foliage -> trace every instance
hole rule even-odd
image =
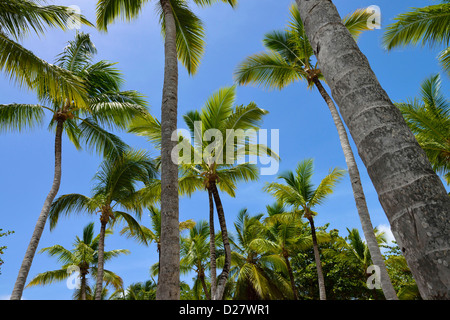
[[[1,259],[1,255],[4,254],[4,250],[7,249],[7,246],[0,246],[0,268],[4,263],[5,262]],[[9,231],[3,232],[2,233],[3,229],[0,229],[0,238],[3,237],[7,236],[14,233],[14,231]],[[1,274],[1,267],[0,269],[0,276]]]

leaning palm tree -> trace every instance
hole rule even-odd
[[[196,72],[202,55],[204,51],[204,39],[205,35],[202,22],[191,10],[186,0],[155,0],[159,12],[160,20],[165,41],[165,60],[163,93],[161,109],[162,140],[161,149],[161,176],[162,188],[161,199],[162,221],[162,244],[161,279],[158,291],[158,299],[171,299],[178,300],[180,296],[179,273],[179,242],[178,225],[179,219],[178,184],[178,168],[171,158],[171,153],[177,143],[171,140],[172,133],[177,130],[178,78],[178,58],[183,64],[191,75]],[[109,24],[119,17],[129,20],[137,17],[148,0],[131,1],[127,0],[97,0],[97,24],[99,29],[106,31]],[[194,3],[200,6],[208,6],[218,2],[228,3],[233,7],[237,4],[237,0],[193,0]]]
[[[304,26],[297,7],[294,3],[290,9],[290,22],[285,31],[268,33],[264,39],[264,44],[269,51],[248,57],[245,61],[240,64],[236,72],[236,79],[239,84],[255,83],[266,87],[281,89],[298,80],[304,80],[311,89],[315,87],[319,92],[330,110],[340,141],[348,169],[356,205],[363,229],[376,264],[380,267],[383,291],[388,299],[398,299],[389,277],[380,251],[373,233],[373,229],[358,168],[356,162],[345,127],[334,103],[321,81],[323,77],[317,64],[311,63],[314,52],[306,35]],[[355,39],[364,31],[369,29],[367,22],[371,15],[367,10],[359,9],[343,19],[343,23]]]
[[[429,300],[450,295],[448,287],[444,279],[450,278],[450,268],[442,268],[441,263],[448,255],[449,248],[446,244],[450,242],[450,225],[441,223],[441,219],[450,219],[450,199],[440,178],[433,170],[429,161],[399,112],[377,79],[367,59],[344,24],[337,9],[331,1],[323,0],[296,0],[305,31],[318,62],[321,71],[339,108],[343,119],[347,126],[374,186],[396,239],[400,244],[423,297]]]
[[[439,54],[438,59],[444,70],[450,75],[450,0],[442,0],[440,4],[436,4],[420,8],[412,8],[408,12],[400,14],[395,18],[395,22],[386,27],[383,42],[387,50],[392,50],[399,47],[403,47],[409,45],[428,45],[431,47],[444,46],[443,51]]]
[[[433,75],[424,81],[421,86],[421,93],[419,98],[396,104],[402,113],[407,123],[421,146],[425,151],[435,171],[443,175],[448,185],[450,185],[450,103],[444,96],[441,89],[441,80],[439,75]]]
[[[210,215],[211,272],[212,294],[213,299],[222,299],[230,267],[231,251],[229,243],[224,211],[220,196],[219,189],[234,197],[236,193],[236,186],[238,181],[255,181],[258,177],[257,167],[254,163],[244,162],[246,156],[270,156],[276,160],[280,160],[278,156],[265,145],[257,143],[252,143],[248,141],[255,137],[256,131],[259,127],[263,117],[268,112],[260,108],[254,103],[244,106],[235,106],[236,94],[235,86],[223,88],[214,93],[207,101],[201,111],[190,111],[183,117],[189,130],[190,138],[181,136],[178,148],[180,159],[174,158],[180,165],[179,190],[181,194],[191,194],[197,190],[207,190],[209,195]],[[130,132],[147,137],[159,149],[161,145],[161,125],[159,121],[150,115],[137,119],[130,125]],[[215,275],[214,222],[213,217],[214,203],[217,211],[225,253],[225,262],[216,286]],[[211,142],[213,135],[216,139]]]
[[[39,97],[50,96],[53,100],[62,102],[66,98],[73,100],[79,105],[86,105],[86,88],[84,82],[75,75],[55,65],[46,62],[18,43],[32,32],[38,35],[45,33],[47,27],[56,27],[65,30],[69,29],[68,23],[73,14],[69,7],[53,5],[42,5],[42,1],[32,0],[0,0],[0,72],[4,73],[12,80],[21,87],[25,87],[36,92]],[[91,26],[93,25],[81,15],[78,22]]]
[[[344,170],[336,168],[330,170],[329,174],[323,178],[319,185],[315,188],[312,182],[313,170],[313,159],[306,159],[298,164],[295,172],[288,171],[278,177],[284,180],[284,184],[280,183],[269,183],[263,188],[268,192],[272,194],[277,200],[284,204],[291,206],[296,213],[302,217],[304,217],[310,222],[314,253],[318,276],[320,297],[321,300],[326,300],[326,295],[324,278],[321,264],[319,251],[314,222],[314,217],[318,213],[312,210],[316,206],[321,205],[330,194],[332,194],[337,183],[345,174]]]
[[[95,279],[97,275],[98,249],[100,235],[94,236],[94,223],[89,223],[83,230],[83,235],[81,239],[77,236],[74,243],[74,249],[69,250],[60,245],[56,245],[41,249],[39,253],[46,253],[53,257],[57,257],[58,261],[64,265],[60,269],[41,273],[35,276],[29,283],[27,287],[50,284],[68,279],[74,270],[79,270],[79,277],[80,285],[75,295],[81,300],[87,300],[87,294],[89,290],[88,279],[88,273]],[[116,290],[122,288],[123,282],[121,278],[113,272],[104,269],[103,282],[107,285],[113,285]],[[127,254],[130,252],[125,249],[118,249],[104,252],[104,262],[108,261],[123,254]],[[112,230],[105,230],[105,236],[112,234]],[[75,267],[78,269],[73,269]]]
[[[61,68],[82,79],[88,86],[87,90],[88,100],[87,105],[80,105],[68,95],[64,101],[56,100],[50,96],[40,97],[43,105],[18,104],[0,105],[0,131],[19,131],[41,124],[44,120],[46,111],[50,113],[51,119],[49,126],[55,133],[54,147],[55,151],[54,177],[52,186],[46,198],[19,272],[17,280],[10,299],[20,299],[40,238],[44,229],[50,207],[59,190],[62,172],[62,137],[65,132],[77,149],[81,149],[81,145],[98,152],[101,156],[110,158],[119,157],[128,147],[115,135],[103,128],[123,128],[132,118],[147,113],[146,103],[142,95],[135,91],[120,91],[123,81],[119,71],[114,67],[114,63],[103,60],[95,63],[91,60],[97,51],[88,34],[77,33],[74,40],[70,41],[63,51],[56,59],[56,64]]]
[[[72,213],[78,213],[86,212],[93,215],[99,213],[101,225],[98,249],[98,268],[95,299],[100,301],[102,289],[102,280],[104,272],[104,248],[106,227],[108,223],[113,226],[120,221],[124,222],[136,233],[142,232],[139,223],[133,218],[132,214],[140,218],[143,210],[139,195],[138,188],[138,183],[147,183],[155,174],[155,169],[154,164],[143,151],[128,151],[123,157],[112,160],[108,159],[104,160],[95,176],[95,183],[91,197],[79,194],[69,194],[60,196],[51,206],[49,217],[50,223],[50,230],[54,228],[62,215],[68,215]],[[131,211],[131,214],[124,211]]]

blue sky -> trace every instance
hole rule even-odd
[[[53,179],[53,134],[44,126],[25,133],[3,133],[0,137],[0,166],[0,229],[16,231],[13,235],[1,239],[1,245],[9,246],[2,257],[5,262],[0,277],[0,299],[5,299],[11,294],[18,271],[38,216]],[[220,87],[233,85],[233,70],[247,56],[263,50],[262,41],[264,33],[284,27],[292,0],[242,0],[235,11],[223,4],[204,9],[193,8],[204,22],[207,33],[207,48],[197,75],[191,77],[180,67],[179,88],[179,123],[182,128],[181,116],[189,110],[201,108],[206,99]],[[265,118],[262,129],[280,129],[280,172],[294,169],[297,163],[306,158],[315,158],[315,182],[320,181],[332,167],[346,167],[336,130],[328,110],[318,92],[307,90],[303,83],[296,83],[281,91],[270,91],[250,86],[237,88],[237,104],[247,104],[253,101],[270,112]],[[163,43],[154,4],[150,2],[137,20],[130,23],[118,22],[110,27],[107,34],[98,32],[94,29],[83,27],[82,31],[90,33],[98,51],[97,60],[103,59],[117,62],[126,80],[124,89],[138,90],[147,96],[152,114],[159,118],[160,112],[164,60]],[[368,58],[380,82],[393,101],[401,101],[418,95],[420,83],[427,77],[440,71],[436,58],[440,48],[407,48],[386,53],[381,46],[382,29],[363,34],[359,41],[360,48]],[[149,267],[158,260],[155,246],[144,247],[118,235],[120,228],[116,228],[115,234],[106,239],[106,250],[123,248],[131,251],[130,255],[119,257],[107,264],[106,268],[115,272],[123,278],[125,286],[149,279]],[[86,151],[77,151],[66,138],[63,143],[63,175],[59,195],[70,193],[89,194],[93,178],[101,159]],[[357,228],[361,230],[348,175],[324,205],[318,209],[317,227],[328,223],[345,237],[347,228]],[[223,194],[223,202],[229,230],[234,231],[233,221],[240,209],[247,208],[251,214],[264,212],[267,205],[275,201],[261,190],[264,184],[275,180],[277,176],[262,176],[258,182],[239,185],[236,199]],[[47,225],[37,250],[57,244],[70,249],[76,235],[80,235],[84,226],[94,220],[97,233],[100,228],[98,217],[84,216],[73,216],[62,220],[51,233]],[[334,0],[342,16],[358,8],[377,5],[382,9],[382,27],[392,22],[393,17],[413,6],[419,7],[429,5],[434,1]],[[51,63],[76,32],[51,31],[39,38],[34,36],[24,40],[24,46]],[[199,192],[191,197],[180,199],[180,220],[192,219],[197,220],[208,220],[208,201],[206,192]],[[357,158],[370,212],[374,226],[389,225],[366,171],[354,148]],[[71,299],[72,291],[64,283],[24,289],[23,299]],[[0,74],[0,103],[38,103],[33,92],[19,89]],[[42,254],[36,254],[28,279],[39,273],[60,268],[56,260]],[[89,21],[95,21],[95,0],[60,0],[53,2],[64,5],[78,5]],[[130,145],[156,153],[143,138],[127,134],[120,134]],[[448,77],[443,75],[443,91],[449,93]],[[149,226],[149,218],[144,214],[142,224]],[[181,278],[189,281],[190,275]]]

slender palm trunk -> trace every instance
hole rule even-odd
[[[229,241],[224,212],[220,197],[218,191],[217,186],[213,180],[210,184],[211,191],[213,195],[215,203],[222,235],[222,239],[224,247],[225,253],[225,260],[223,268],[221,273],[219,276],[215,296],[211,299],[216,300],[222,300],[231,265],[231,249]]]
[[[210,297],[214,297],[216,293],[217,278],[216,259],[215,233],[214,220],[214,204],[213,197],[212,193],[210,189],[208,189],[209,202],[210,214],[209,218],[210,236],[210,265],[211,289],[211,293]]]
[[[157,295],[157,300],[179,300],[180,296],[179,273],[179,263],[180,259],[179,246],[179,210],[178,187],[178,166],[172,159],[171,155],[177,144],[177,141],[171,141],[172,133],[176,131],[177,127],[178,71],[178,66],[176,42],[176,27],[171,5],[169,0],[160,0],[164,15],[165,27],[165,61],[164,82],[161,113],[161,189],[161,256],[160,267]]]
[[[81,284],[80,286],[81,300],[86,300],[86,274],[87,273],[83,272],[81,274]]]
[[[296,289],[294,277],[291,265],[289,259],[289,257],[285,255],[283,257],[286,263],[290,280],[291,286],[293,293],[294,300],[298,300],[297,289]]]
[[[314,221],[312,217],[307,217],[307,218],[310,223],[313,245],[314,254],[316,265],[318,277],[319,290],[320,300],[326,300],[326,294],[325,283],[321,263],[319,250],[317,240],[315,228]]]
[[[441,180],[433,170],[429,161],[400,113],[381,86],[365,57],[344,25],[334,4],[328,0],[296,0],[307,36],[310,41],[322,73],[331,89],[333,97],[347,126],[379,197],[380,202],[390,223],[392,231],[403,253],[415,279],[423,299],[450,299],[450,271],[449,265],[450,247],[450,199]]]
[[[200,281],[207,300],[211,300],[211,297],[206,284],[205,278],[205,274],[203,269],[200,269],[199,274],[198,276]]]
[[[55,158],[54,177],[52,186],[47,196],[35,227],[34,231],[27,249],[11,296],[10,300],[20,300],[22,296],[23,291],[29,271],[45,226],[50,208],[59,190],[61,180],[62,168],[61,164],[62,162],[62,137],[64,122],[64,120],[57,120],[57,123],[55,139]]]
[[[100,218],[101,224],[101,229],[99,234],[98,253],[97,277],[96,282],[95,293],[94,298],[95,296],[95,300],[101,300],[102,298],[102,292],[104,269],[104,250],[105,236],[106,226],[108,219],[102,215],[101,220]]]
[[[356,205],[362,227],[373,263],[379,267],[380,271],[380,277],[381,287],[387,300],[399,300],[387,271],[374,231],[367,205],[361,181],[359,172],[354,155],[352,151],[346,130],[336,107],[333,101],[319,80],[317,78],[313,81],[329,108],[337,130],[348,169]]]

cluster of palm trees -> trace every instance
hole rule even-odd
[[[18,275],[11,299],[20,299],[44,228],[48,219],[53,230],[62,215],[85,212],[100,215],[101,228],[98,236],[94,238],[91,224],[84,230],[82,239],[77,238],[75,249],[70,251],[60,246],[41,249],[65,263],[61,270],[38,275],[28,285],[46,284],[67,278],[67,270],[72,264],[80,269],[81,288],[75,294],[82,299],[103,299],[105,286],[111,285],[118,291],[122,286],[121,278],[104,268],[105,261],[127,251],[104,251],[107,228],[123,221],[125,227],[121,233],[147,244],[157,242],[159,261],[154,270],[158,275],[158,283],[147,283],[135,290],[146,297],[161,299],[180,299],[180,272],[195,270],[199,285],[208,299],[220,300],[230,295],[230,283],[235,283],[233,296],[239,298],[299,298],[290,262],[296,251],[309,245],[313,249],[321,300],[327,297],[319,250],[320,235],[316,233],[313,208],[323,202],[344,174],[344,170],[333,168],[316,189],[311,183],[313,160],[301,161],[295,171],[281,174],[282,183],[269,183],[265,188],[278,202],[281,209],[262,220],[262,215],[250,217],[244,210],[235,224],[239,239],[233,240],[228,233],[221,193],[235,197],[238,182],[257,181],[259,168],[250,162],[225,160],[253,156],[268,156],[278,161],[281,157],[264,144],[253,144],[247,136],[229,136],[229,130],[258,130],[267,111],[254,104],[236,105],[236,86],[224,87],[213,93],[199,110],[191,111],[182,116],[191,136],[203,137],[213,128],[224,138],[212,148],[210,141],[191,139],[181,134],[173,140],[178,124],[178,60],[191,75],[197,72],[205,47],[203,23],[185,0],[155,0],[165,41],[165,69],[160,121],[149,113],[145,96],[137,91],[122,91],[123,77],[112,61],[94,61],[96,49],[88,33],[78,33],[57,57],[54,64],[47,63],[19,44],[19,40],[31,32],[42,34],[48,26],[66,30],[71,13],[66,7],[40,4],[31,0],[0,0],[0,69],[18,85],[34,90],[41,104],[18,104],[0,105],[0,128],[7,131],[19,131],[41,124],[50,113],[49,127],[55,132],[55,162],[53,183],[42,208]],[[434,213],[448,220],[450,199],[436,171],[449,180],[449,125],[448,102],[440,91],[440,78],[436,76],[424,81],[421,100],[394,105],[381,87],[355,41],[361,33],[371,29],[368,22],[372,14],[366,10],[357,10],[341,20],[331,1],[298,1],[291,6],[289,22],[284,30],[268,33],[263,40],[267,51],[250,56],[236,68],[235,77],[237,85],[256,84],[269,88],[281,89],[298,80],[305,80],[309,89],[316,88],[330,110],[346,160],[356,205],[372,263],[379,267],[381,286],[385,299],[398,299],[386,269],[376,233],[372,225],[355,158],[344,123],[346,124],[366,167],[423,298],[449,297],[448,289],[441,280],[450,273],[438,265],[447,257],[448,223],[438,223]],[[400,16],[397,22],[389,27],[384,40],[388,49],[409,43],[448,43],[450,3],[445,2]],[[62,137],[64,132],[77,149],[87,148],[103,156],[91,195],[69,194],[57,197],[62,175]],[[148,1],[98,0],[96,26],[101,31],[108,32],[108,26],[119,18],[130,20],[138,16]],[[179,221],[179,197],[206,190],[209,197],[209,222]],[[115,134],[114,129],[146,137],[161,154],[153,159],[143,150],[134,150]],[[224,2],[235,8],[238,0],[192,0],[201,7]],[[139,219],[147,209],[152,213],[153,231],[139,223]],[[438,237],[439,242],[417,238],[417,225],[427,229],[427,237]],[[448,71],[448,47],[439,55],[443,67]],[[95,286],[89,287],[85,279],[88,272],[95,276]],[[214,210],[219,220],[220,234],[215,235]],[[299,231],[305,228],[303,218],[309,223],[310,235]],[[179,238],[182,229],[189,229],[189,238]],[[93,27],[92,23],[81,17],[81,23]],[[207,269],[210,277],[209,290],[206,281]],[[327,92],[324,82],[330,87],[332,95]]]

